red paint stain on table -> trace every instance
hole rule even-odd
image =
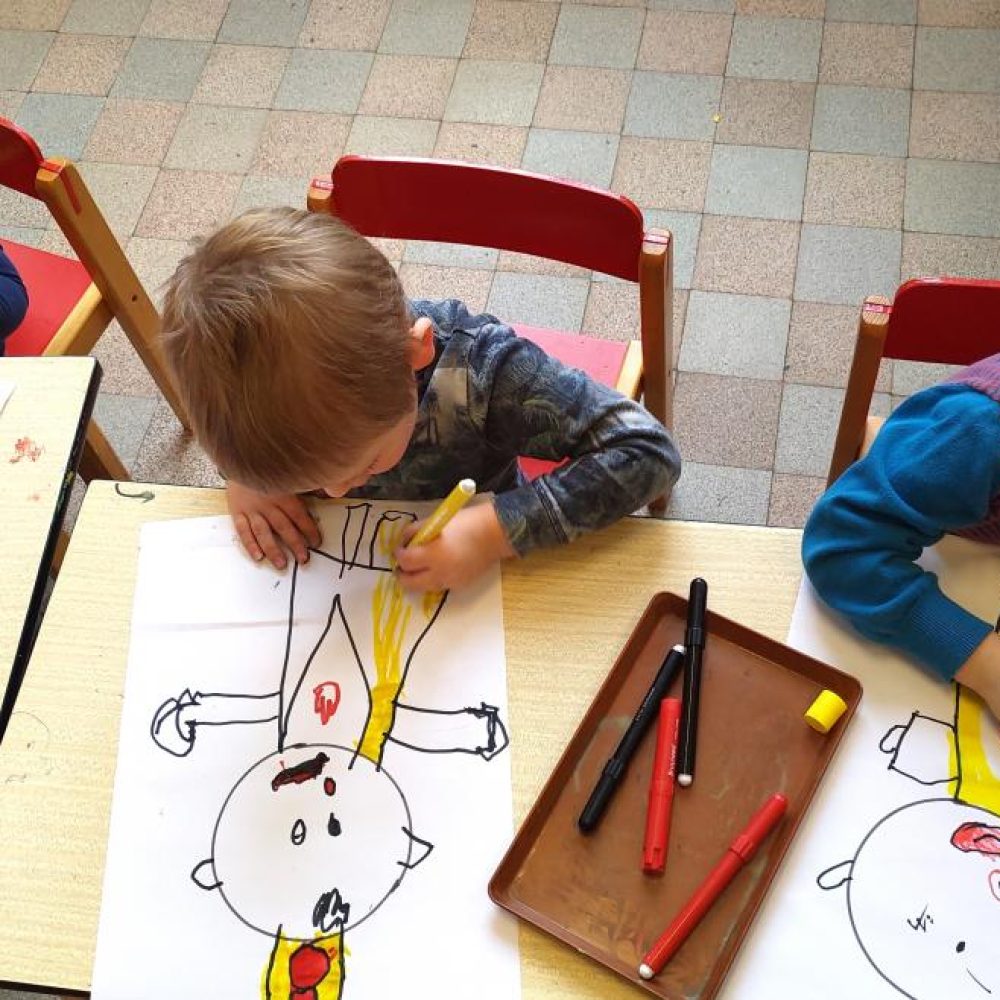
[[[37,461],[44,450],[43,446],[35,443],[28,437],[22,437],[15,442],[14,451],[13,455],[9,460],[9,464],[15,464],[26,458],[33,462]]]

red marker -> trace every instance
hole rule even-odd
[[[679,699],[664,698],[660,705],[656,747],[653,768],[650,781],[643,851],[643,871],[649,874],[662,874],[665,868],[675,781],[675,769],[680,723],[681,703]]]
[[[657,975],[680,947],[725,888],[752,857],[761,844],[778,824],[787,809],[787,798],[775,792],[753,816],[747,826],[734,840],[725,854],[674,920],[645,956],[638,970],[641,977],[648,980]]]

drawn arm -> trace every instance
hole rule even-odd
[[[397,704],[394,728],[386,741],[420,752],[436,754],[463,753],[478,756],[488,761],[504,751],[509,743],[508,734],[496,707],[481,703],[479,707],[468,707],[456,710],[437,710]]]

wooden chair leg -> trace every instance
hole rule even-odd
[[[82,455],[79,466],[79,475],[86,483],[96,479],[105,479],[115,481],[130,481],[131,476],[94,420],[90,420],[88,427]]]

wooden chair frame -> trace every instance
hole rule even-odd
[[[673,420],[673,239],[670,231],[644,228],[640,211],[626,199],[602,190],[516,170],[508,170],[443,160],[407,160],[345,156],[335,165],[330,178],[313,179],[306,200],[310,211],[342,217],[365,236],[433,240],[524,252],[597,270],[606,269],[593,263],[589,252],[573,236],[560,233],[543,239],[544,249],[540,251],[520,236],[513,225],[508,232],[480,232],[474,241],[463,235],[451,217],[430,220],[422,215],[395,225],[395,220],[367,218],[359,219],[338,211],[337,198],[338,173],[362,163],[392,169],[393,165],[412,166],[423,171],[430,180],[440,182],[436,175],[461,168],[468,177],[471,190],[480,185],[485,196],[493,195],[499,185],[507,204],[522,194],[528,194],[535,209],[545,202],[545,185],[564,194],[569,188],[578,201],[580,211],[621,212],[623,202],[634,215],[634,225],[642,237],[635,257],[623,250],[605,271],[639,284],[641,340],[629,342],[615,387],[633,400],[643,395],[646,408],[669,429]],[[667,498],[659,498],[649,506],[658,513],[665,508]]]
[[[87,355],[112,320],[116,318],[156,384],[186,430],[190,428],[183,407],[167,373],[158,339],[160,320],[156,308],[135,273],[75,165],[65,158],[43,158],[32,138],[2,118],[0,125],[17,133],[21,143],[14,166],[18,181],[9,186],[44,203],[89,275],[92,282],[45,347],[43,356]],[[90,421],[80,468],[80,477],[128,480],[129,474],[97,425]]]
[[[868,415],[882,358],[967,365],[1000,349],[1000,281],[946,278],[910,280],[899,288],[893,302],[882,296],[867,297],[862,307],[854,353],[827,480],[829,487],[859,455],[874,436],[882,421]]]

